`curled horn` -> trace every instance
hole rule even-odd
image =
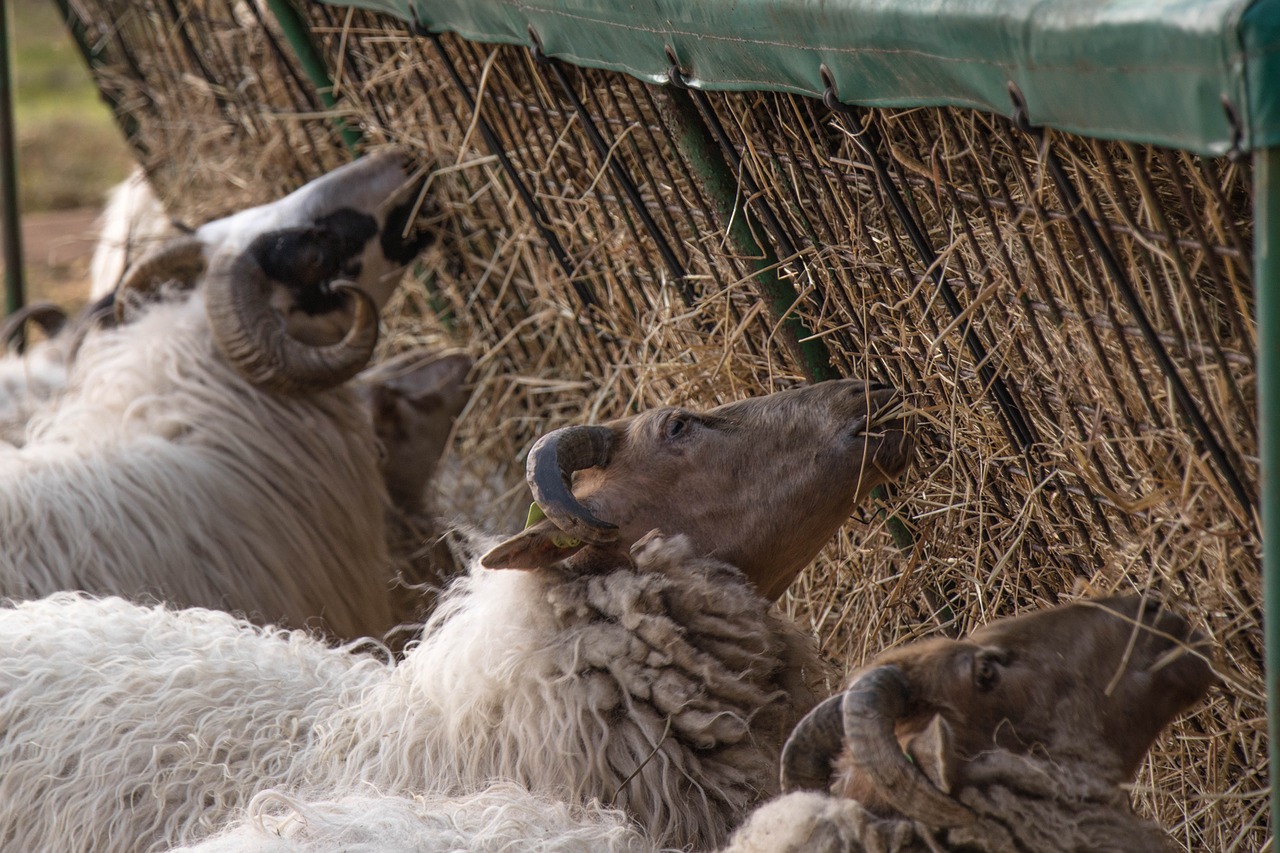
[[[47,337],[52,337],[66,324],[68,317],[65,311],[50,302],[40,302],[27,305],[13,312],[0,325],[0,345],[12,346],[20,342],[26,323],[34,321],[39,325]]]
[[[844,737],[853,758],[876,786],[906,816],[938,829],[971,823],[975,817],[969,809],[934,786],[928,779],[904,754],[895,735],[895,722],[907,713],[910,691],[906,676],[898,666],[880,666],[869,671],[855,682],[843,696]]]
[[[378,311],[371,298],[352,283],[339,281],[331,286],[346,293],[355,301],[352,325],[342,340],[328,346],[311,346],[289,336],[282,319],[270,302],[274,284],[250,252],[244,251],[229,260],[224,257],[215,260],[206,280],[206,308],[215,341],[234,367],[251,383],[278,393],[300,395],[314,393],[337,385],[354,376],[368,363],[378,339]]]
[[[144,300],[166,282],[176,281],[189,289],[205,271],[204,244],[193,236],[175,238],[149,250],[135,263],[127,269],[118,285],[114,304],[116,321],[121,324],[129,321],[129,311],[136,300],[129,298],[134,294]]]
[[[613,437],[612,430],[603,426],[572,426],[556,430],[541,437],[533,446],[527,460],[527,481],[536,502],[551,521],[564,532],[588,542],[602,544],[615,541],[618,534],[617,526],[596,517],[574,498],[571,489],[573,471],[607,464],[611,455]]]
[[[825,791],[829,789],[832,761],[844,747],[841,708],[844,695],[836,695],[829,698],[814,708],[798,723],[785,743],[782,754],[781,784],[783,792],[790,792],[797,789]]]

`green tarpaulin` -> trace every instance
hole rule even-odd
[[[1207,154],[1224,154],[1237,142],[1245,149],[1280,144],[1280,0],[932,0],[523,0],[347,0],[333,4],[381,11],[477,41],[531,45],[531,27],[548,55],[579,65],[624,72],[655,83],[667,82],[668,51],[673,51],[690,84],[708,90],[775,90],[814,95],[822,94],[821,65],[830,68],[842,101],[872,106],[956,105],[1011,115],[1010,83],[1023,92],[1031,122],[1082,134],[1177,147]]]

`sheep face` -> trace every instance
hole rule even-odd
[[[207,311],[216,343],[232,364],[250,381],[280,393],[307,394],[349,379],[369,361],[378,337],[377,313],[390,296],[406,266],[424,245],[427,236],[411,227],[417,208],[417,184],[406,185],[407,159],[395,153],[369,157],[339,169],[277,202],[202,227],[189,241],[210,264],[204,282]]]
[[[361,372],[353,386],[370,412],[375,432],[383,448],[383,472],[389,495],[394,505],[405,513],[421,512],[426,485],[432,478],[457,418],[469,399],[470,389],[464,382],[473,362],[469,356],[459,353],[440,354],[430,349],[414,349]]]
[[[775,599],[848,517],[853,507],[875,487],[904,472],[913,446],[905,421],[896,416],[899,397],[894,389],[854,380],[839,380],[724,405],[704,413],[674,408],[657,409],[597,427],[574,427],[545,436],[530,454],[530,483],[548,519],[486,555],[482,562],[489,567],[535,568],[562,562],[587,569],[602,551],[623,552],[651,530],[688,536],[695,550],[738,566],[766,598]],[[557,481],[572,477],[572,495],[551,494]],[[565,534],[583,540],[565,549]]]
[[[1095,602],[1083,602],[997,622],[973,633],[968,641],[940,651],[940,658],[906,670],[953,729],[952,751],[963,762],[994,746],[1018,753],[1041,747],[1054,756],[1087,761],[1119,783],[1130,779],[1158,734],[1180,713],[1206,693],[1214,678],[1206,657],[1206,638],[1179,616],[1163,608],[1157,599],[1128,596]]]
[[[991,624],[962,641],[930,640],[886,653],[856,679],[847,694],[822,703],[794,733],[784,758],[784,785],[801,788],[816,781],[825,788],[831,757],[842,747],[833,791],[884,813],[904,813],[937,826],[959,824],[958,814],[939,818],[945,807],[910,813],[910,804],[931,798],[924,786],[950,790],[967,785],[972,764],[995,750],[1043,756],[1060,765],[1088,766],[1091,775],[1108,786],[1128,781],[1161,729],[1206,692],[1215,678],[1205,658],[1205,636],[1151,599],[1129,596],[1069,605]],[[810,749],[800,745],[807,733],[818,733]],[[923,782],[913,767],[925,768],[933,784]],[[915,761],[909,766],[902,757],[904,749]],[[830,752],[822,758],[824,739]]]

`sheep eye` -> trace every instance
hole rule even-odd
[[[992,657],[981,656],[975,661],[974,672],[974,683],[977,689],[983,692],[988,692],[995,688],[1000,679],[999,665]]]
[[[667,419],[664,428],[664,435],[669,440],[677,439],[688,432],[689,424],[689,419],[686,415],[680,414],[674,414]]]

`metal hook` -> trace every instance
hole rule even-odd
[[[668,63],[667,76],[670,83],[677,88],[687,90],[689,86],[683,70],[680,66],[675,50],[671,45],[664,46],[664,53]]]
[[[547,64],[549,60],[543,49],[542,41],[531,23],[527,28],[527,33],[531,41],[530,51],[536,63],[543,65]]]
[[[1019,87],[1012,81],[1007,82],[1007,88],[1013,107],[1011,118],[1012,123],[1020,130],[1027,133],[1036,133],[1036,128],[1031,124],[1025,98]]]
[[[1221,97],[1221,102],[1228,121],[1232,129],[1231,145],[1226,155],[1230,162],[1237,163],[1247,160],[1249,154],[1244,150],[1243,141],[1243,124],[1238,110],[1228,95],[1224,93]]]
[[[410,16],[409,30],[415,37],[427,37],[431,35],[430,31],[421,21],[415,4],[411,2],[406,6]]]

